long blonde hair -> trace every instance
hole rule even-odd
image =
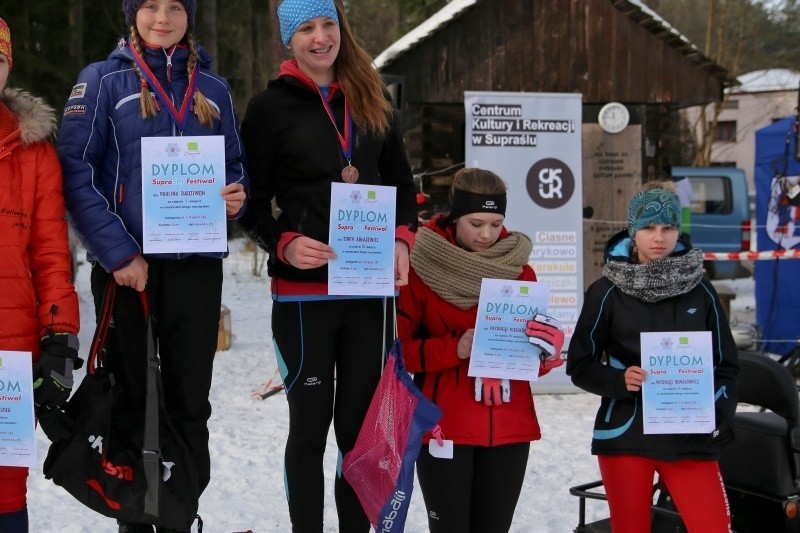
[[[213,107],[197,87],[192,95],[193,101],[193,111],[202,125],[209,127],[213,125],[213,121],[220,118],[218,111]],[[148,119],[154,117],[160,108],[155,95],[151,94],[147,82],[138,66],[134,62],[134,67],[141,83],[140,106],[142,119]],[[192,74],[197,65],[198,53],[195,41],[191,33],[187,32],[185,36],[185,43],[189,51],[187,63],[187,75],[190,80]],[[140,57],[144,60],[145,54],[143,40],[134,23],[131,27],[131,43]]]
[[[394,110],[391,103],[388,99],[386,86],[380,75],[374,67],[371,57],[355,38],[346,19],[343,0],[333,0],[336,6],[341,37],[339,54],[335,62],[336,76],[352,110],[354,122],[358,127],[382,138],[389,130]]]

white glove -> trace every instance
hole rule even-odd
[[[497,405],[510,402],[510,381],[507,379],[480,377],[475,377],[475,400],[479,402],[482,401],[486,406]]]

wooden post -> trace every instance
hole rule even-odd
[[[609,238],[626,227],[627,210],[629,200],[642,184],[641,133],[641,125],[630,125],[618,134],[610,134],[602,130],[598,124],[587,123],[583,125],[583,203],[585,212],[583,224],[584,233],[583,262],[585,287],[602,276],[604,248]]]
[[[225,351],[231,348],[232,332],[230,310],[223,304],[221,308],[219,325],[218,330],[218,338],[216,351]]]

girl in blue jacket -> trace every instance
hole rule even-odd
[[[211,479],[207,424],[211,411],[209,396],[221,303],[222,259],[228,252],[143,254],[142,171],[141,142],[144,137],[174,137],[177,148],[181,136],[221,136],[224,140],[226,185],[220,189],[228,218],[238,218],[244,211],[248,181],[232,98],[227,82],[210,70],[210,58],[192,37],[197,0],[123,0],[122,9],[131,34],[121,41],[106,61],[91,64],[82,71],[65,105],[57,152],[63,167],[65,201],[73,224],[85,246],[92,269],[91,282],[97,311],[108,279],[112,278],[118,285],[113,334],[108,347],[107,363],[124,388],[133,409],[143,401],[145,386],[145,325],[137,293],[147,289],[160,354],[166,409],[194,458],[201,493]],[[152,526],[120,523],[119,532],[153,532]]]

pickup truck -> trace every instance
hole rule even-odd
[[[671,174],[681,197],[681,180],[687,177],[691,188],[689,203],[690,221],[683,229],[689,235],[693,246],[707,252],[734,252],[749,251],[751,242],[751,212],[747,181],[744,172],[737,167],[671,167]],[[727,279],[750,276],[751,272],[743,266],[741,261],[721,260],[705,262],[706,271],[711,279]]]

